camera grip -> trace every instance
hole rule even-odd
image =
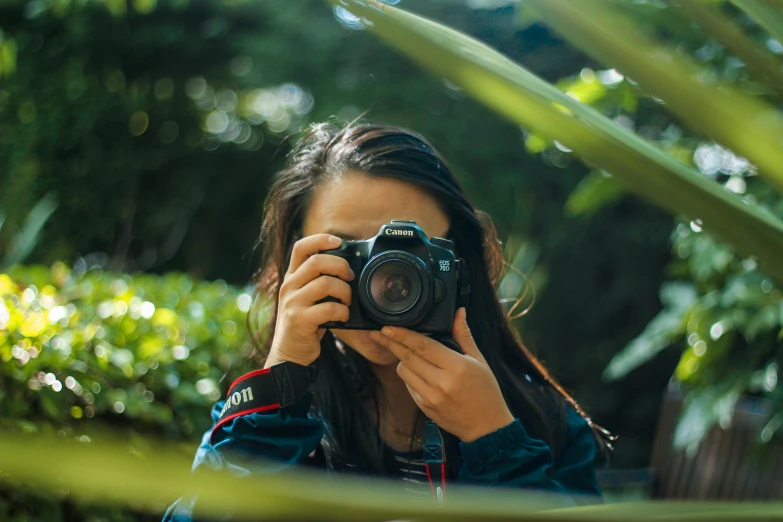
[[[320,327],[325,328],[339,328],[344,326],[345,322],[335,321],[328,321],[328,322],[321,324]],[[324,298],[319,300],[314,304],[319,304],[329,302],[342,302],[337,298],[332,296],[328,296]]]

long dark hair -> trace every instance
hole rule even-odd
[[[256,277],[257,302],[265,300],[274,304],[270,313],[264,314],[265,324],[253,324],[251,312],[250,330],[265,354],[274,333],[279,285],[286,271],[292,247],[300,232],[310,200],[323,180],[350,171],[398,179],[425,189],[438,201],[450,220],[449,238],[455,242],[456,250],[469,266],[471,291],[467,319],[476,342],[497,379],[513,416],[521,418],[530,434],[548,443],[556,456],[562,445],[566,430],[565,405],[569,404],[589,421],[577,404],[519,339],[511,325],[495,292],[505,267],[501,243],[490,218],[472,206],[447,163],[426,140],[412,132],[398,127],[366,124],[339,125],[332,123],[312,124],[290,153],[285,169],[277,174],[266,201],[260,241],[263,245],[264,265]],[[332,441],[347,460],[353,457],[356,464],[370,473],[385,473],[384,449],[375,420],[362,404],[368,393],[378,410],[378,383],[367,361],[351,349],[338,350],[334,336],[327,333],[322,340],[319,361],[319,376],[314,386],[315,402]],[[263,331],[265,342],[255,335]]]

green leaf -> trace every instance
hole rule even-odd
[[[681,11],[698,23],[703,30],[718,42],[722,44],[745,63],[750,71],[762,79],[771,82],[771,86],[779,91],[783,89],[783,67],[779,60],[758,43],[748,37],[729,19],[721,14],[719,10],[699,0],[680,0],[673,5],[678,6]]]
[[[11,75],[16,71],[17,63],[17,46],[14,40],[9,38],[2,38],[2,34],[0,34],[0,80],[3,76],[7,77]]]
[[[783,223],[771,214],[742,200],[692,169],[687,167],[640,137],[616,124],[592,108],[580,103],[486,45],[457,31],[400,9],[371,0],[366,3],[350,0],[345,3],[357,15],[371,21],[370,29],[389,44],[436,74],[443,76],[501,115],[548,140],[557,140],[591,164],[612,174],[620,185],[677,215],[684,215],[691,219],[701,219],[704,229],[732,245],[742,256],[755,256],[766,271],[779,282],[783,282]],[[592,19],[581,13],[583,19]],[[536,9],[543,7],[537,2]]]
[[[36,243],[41,230],[58,205],[52,195],[47,195],[38,202],[29,213],[25,222],[18,234],[13,240],[9,251],[0,263],[0,267],[5,266],[10,266],[21,262],[27,257],[34,247]]]
[[[750,16],[774,38],[783,45],[783,9],[780,3],[768,0],[731,0],[731,2]]]
[[[515,24],[518,29],[522,30],[540,21],[540,17],[536,11],[526,2],[518,2],[515,7]]]
[[[565,209],[566,213],[573,216],[586,215],[592,214],[603,207],[619,200],[624,194],[624,190],[609,176],[599,171],[593,171],[585,177],[569,195],[565,205]]]
[[[594,58],[631,78],[650,94],[663,100],[668,108],[695,130],[725,145],[757,165],[761,174],[783,191],[783,116],[775,108],[759,99],[750,97],[733,86],[715,83],[693,62],[682,55],[670,51],[641,34],[637,25],[619,9],[611,7],[605,0],[527,0],[532,3],[544,20],[567,40]]]
[[[691,391],[685,402],[685,407],[676,427],[673,439],[674,447],[685,448],[689,454],[693,455],[711,427],[717,422],[721,423],[722,427],[727,428],[730,424],[735,405],[740,397],[740,387],[735,385],[727,389],[724,385],[720,389],[713,387]]]
[[[643,332],[633,340],[619,353],[613,357],[603,374],[604,380],[611,381],[621,378],[651,359],[671,344],[675,338],[683,334],[685,327],[685,312],[699,299],[695,288],[689,283],[672,282],[663,284],[661,288],[661,300],[665,308],[654,318],[648,324]]]
[[[122,505],[156,514],[179,497],[197,495],[197,517],[214,518],[287,520],[368,522],[400,519],[445,522],[478,521],[496,522],[557,521],[566,522],[590,521],[659,520],[664,517],[674,520],[713,521],[718,513],[723,521],[767,520],[779,517],[783,504],[768,502],[636,502],[577,507],[562,507],[571,500],[545,492],[450,486],[445,503],[439,505],[429,496],[412,496],[395,483],[385,480],[338,476],[327,478],[324,473],[298,469],[270,473],[260,469],[248,476],[205,468],[194,474],[190,470],[190,457],[183,455],[181,448],[150,440],[135,441],[131,448],[121,442],[81,443],[54,437],[23,436],[5,432],[0,439],[0,466],[6,483],[31,485],[40,491],[53,492],[68,491],[71,496],[101,505]]]

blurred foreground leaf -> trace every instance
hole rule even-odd
[[[618,9],[612,8],[603,0],[530,0],[544,20],[566,39],[596,59],[630,77],[649,93],[663,100],[670,109],[697,131],[722,143],[758,166],[760,174],[783,191],[783,115],[772,106],[759,99],[745,94],[733,86],[717,82],[707,72],[682,56],[669,51],[643,35],[635,23]]]
[[[783,68],[778,58],[764,50],[762,45],[747,36],[728,18],[721,14],[720,10],[699,0],[679,0],[676,4],[686,15],[696,21],[707,34],[723,45],[743,61],[752,72],[762,79],[770,81],[770,86],[780,92],[783,87]]]
[[[666,517],[679,520],[783,520],[783,503],[671,503],[657,502],[612,504],[562,509],[562,498],[534,492],[451,487],[446,502],[440,506],[428,498],[416,497],[402,491],[398,484],[345,477],[327,479],[324,473],[296,471],[240,477],[208,469],[191,474],[189,461],[163,446],[148,445],[157,449],[139,453],[119,444],[78,443],[61,439],[24,436],[4,433],[0,440],[0,472],[6,482],[31,484],[40,489],[67,494],[97,503],[128,505],[158,514],[179,496],[198,495],[198,517],[232,515],[236,518],[323,521],[377,521],[399,519],[458,521],[525,521],[658,520]]]
[[[673,158],[640,137],[616,124],[593,109],[575,100],[486,45],[455,30],[399,9],[371,0],[367,3],[351,0],[345,3],[353,11],[371,22],[371,29],[387,42],[433,72],[445,77],[506,118],[547,139],[558,141],[592,164],[612,174],[620,185],[675,214],[702,220],[704,228],[735,247],[743,256],[756,256],[763,268],[779,282],[783,282],[783,266],[778,261],[783,258],[783,223],[771,214],[746,202]]]
[[[769,33],[769,34],[783,45],[783,5],[779,2],[771,0],[731,0],[731,2],[744,11]]]

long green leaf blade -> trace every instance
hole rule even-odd
[[[783,45],[783,4],[774,0],[731,0],[731,2],[748,14],[751,17],[773,37]]]
[[[722,240],[732,244],[741,255],[757,257],[761,266],[778,282],[783,283],[783,267],[779,262],[783,253],[783,223],[771,214],[744,202],[737,196],[674,159],[635,134],[619,126],[590,107],[580,103],[481,42],[434,22],[396,8],[370,0],[368,4],[353,0],[346,4],[354,13],[372,22],[371,29],[389,44],[410,57],[422,66],[460,86],[477,99],[501,115],[548,139],[558,140],[588,162],[612,174],[619,184],[675,214],[702,220],[703,227]]]
[[[769,81],[772,87],[779,92],[783,89],[783,64],[771,53],[766,51],[761,45],[747,36],[734,24],[714,7],[706,4],[700,0],[679,0],[674,4],[690,18],[697,22],[704,31],[715,40],[722,44],[743,61],[752,72],[763,80]]]
[[[8,266],[23,262],[25,258],[29,255],[37,242],[40,233],[43,227],[57,207],[58,204],[52,195],[47,195],[38,202],[30,211],[24,224],[12,242],[10,249],[0,264],[0,266]]]
[[[29,484],[44,492],[69,495],[98,504],[130,506],[151,513],[161,513],[168,505],[181,496],[198,495],[196,516],[221,519],[229,515],[235,520],[259,520],[377,522],[397,519],[451,522],[511,522],[554,521],[570,522],[589,521],[660,520],[663,516],[678,520],[711,521],[719,514],[722,521],[783,520],[783,503],[680,503],[640,502],[563,508],[565,498],[538,491],[514,491],[483,488],[450,487],[444,504],[438,505],[429,497],[412,496],[390,481],[360,479],[343,476],[327,479],[324,474],[310,471],[261,472],[245,477],[223,471],[205,469],[190,473],[190,461],[176,449],[162,444],[148,444],[148,449],[139,450],[120,443],[81,443],[61,439],[3,433],[0,439],[0,470],[3,482]]]
[[[693,129],[719,142],[748,159],[757,166],[761,174],[783,191],[783,115],[769,104],[745,94],[732,86],[718,84],[704,75],[704,71],[682,56],[669,51],[644,37],[632,21],[618,9],[603,0],[526,0],[532,3],[544,20],[566,39],[599,61],[615,68],[641,85],[647,92],[663,100],[670,109]]]

